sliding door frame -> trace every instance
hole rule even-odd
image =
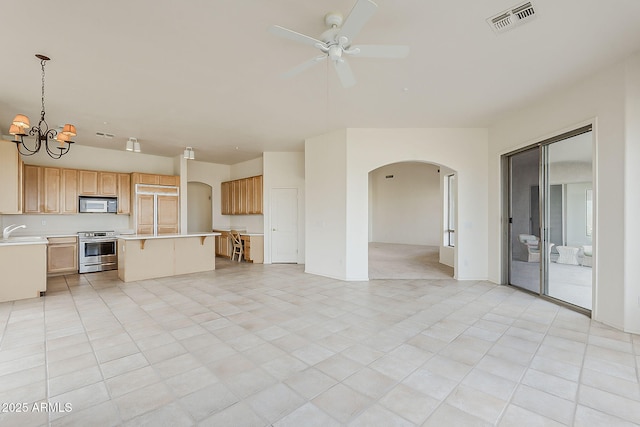
[[[590,310],[550,296],[546,294],[549,274],[549,253],[548,249],[549,229],[548,223],[549,217],[549,203],[546,203],[547,194],[547,185],[549,181],[548,155],[548,146],[554,143],[589,132],[593,132],[594,124],[590,123],[501,155],[500,163],[501,167],[501,210],[502,224],[501,240],[502,254],[501,283],[542,298],[586,315],[591,316],[596,305],[594,300]],[[510,207],[511,201],[511,172],[510,157],[532,149],[537,147],[540,151],[539,162],[539,181],[540,247],[540,284],[538,293],[511,284],[510,271],[510,265],[512,258],[512,248]],[[593,174],[597,159],[593,155],[592,172],[594,190],[596,186],[596,180]],[[595,211],[593,228],[594,238],[594,245],[597,232]],[[594,275],[592,275],[592,296],[595,285]],[[594,191],[594,211],[596,205],[595,203],[596,191]]]

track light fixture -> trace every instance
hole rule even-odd
[[[140,145],[140,144],[137,140],[137,138],[131,137],[130,136],[126,143],[126,148],[125,146],[126,151],[134,152],[138,153],[141,152]]]
[[[195,156],[194,151],[192,147],[186,147],[184,151],[183,158],[185,159],[194,160],[195,158]]]

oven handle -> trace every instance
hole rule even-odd
[[[116,242],[117,240],[118,239],[109,238],[106,238],[102,239],[80,239],[79,242],[82,243],[89,243],[110,242]]]

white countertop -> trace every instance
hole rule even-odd
[[[0,239],[0,246],[28,245],[43,244],[48,244],[47,238],[38,236],[17,236],[13,237],[9,237],[8,239]]]
[[[175,234],[157,235],[139,235],[135,234],[129,235],[124,234],[122,235],[118,235],[117,238],[125,240],[141,240],[162,239],[183,238],[196,237],[219,236],[221,233],[213,232],[204,232],[200,233]]]
[[[248,231],[240,229],[235,229],[234,227],[234,230],[238,231],[241,236],[264,236],[264,232],[258,232]],[[215,227],[214,232],[219,232],[217,231],[223,232],[227,232],[231,231],[231,229],[222,227],[223,228],[216,228]]]

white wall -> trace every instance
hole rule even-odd
[[[129,215],[103,214],[83,213],[85,214],[60,215],[50,214],[36,215],[38,214],[28,215],[24,214],[20,215],[1,215],[0,229],[12,224],[26,225],[27,229],[20,229],[13,233],[14,236],[27,235],[43,235],[74,234],[80,231],[104,231],[113,230],[119,232],[125,232],[130,230],[129,219]]]
[[[212,187],[212,223],[213,228],[226,228],[230,227],[231,215],[221,215],[221,201],[220,190],[222,182],[230,180],[230,166],[226,165],[189,160],[187,164],[187,182],[199,182],[207,184]]]
[[[640,232],[640,197],[638,197],[638,186],[640,182],[640,123],[640,54],[636,54],[627,61],[625,69],[626,85],[626,107],[625,126],[626,144],[624,156],[625,183],[624,187],[625,201],[625,232],[624,247],[625,257],[624,320],[625,330],[636,333],[640,333],[640,272],[640,249],[638,243]]]
[[[487,279],[488,255],[486,251],[487,243],[487,152],[488,142],[486,129],[347,129],[347,246],[346,251],[349,256],[346,275],[347,280],[366,280],[368,273],[367,226],[368,192],[368,172],[385,164],[407,161],[420,161],[446,166],[456,171],[458,190],[458,225],[455,270],[456,278],[464,280]]]
[[[187,230],[189,233],[211,231],[213,226],[212,215],[212,187],[207,184],[199,182],[189,182],[187,186],[187,195],[188,205],[187,214],[188,220],[187,222],[188,226]]]
[[[369,172],[385,164],[408,161],[417,161],[446,166],[456,171],[458,183],[458,243],[455,260],[456,277],[460,279],[486,279],[488,259],[487,250],[487,131],[483,129],[347,129],[305,140],[306,196],[307,224],[306,228],[307,272],[347,280],[368,280],[368,250]]]
[[[79,141],[71,149],[68,154],[57,160],[49,157],[45,152],[41,151],[35,155],[21,158],[27,164],[67,168],[119,172],[123,173],[138,172],[169,175],[178,174],[173,158],[130,152],[123,150],[114,150],[83,146]]]
[[[340,279],[347,279],[346,271],[347,257],[346,244],[347,222],[347,137],[347,131],[343,129],[305,140],[305,237],[306,241],[305,272]],[[366,225],[367,205],[360,221]],[[363,176],[366,180],[369,171]],[[365,228],[365,246],[367,241]]]
[[[370,202],[371,208],[372,233],[370,241],[392,243],[439,246],[441,242],[440,219],[443,208],[443,202],[440,191],[440,184],[439,167],[431,164],[412,162],[404,162],[381,167],[371,172],[371,198]]]
[[[264,182],[263,180],[265,213],[264,214],[265,246],[265,257],[264,261],[266,264],[271,263],[271,218],[270,214],[271,196],[271,190],[278,188],[295,188],[298,192],[298,258],[297,263],[304,264],[305,260],[305,152],[264,152],[263,158]]]
[[[640,276],[637,259],[637,239],[626,239],[625,236],[633,235],[628,227],[635,227],[635,236],[640,235],[637,219],[640,215],[640,203],[635,196],[633,188],[640,179],[637,164],[640,160],[638,136],[640,132],[637,118],[640,111],[640,61],[637,56],[628,63],[616,64],[572,86],[542,98],[525,109],[512,112],[490,128],[489,135],[489,251],[491,255],[489,267],[490,279],[496,282],[502,282],[502,250],[500,156],[513,150],[581,126],[588,123],[594,123],[595,150],[594,163],[595,172],[594,187],[594,231],[601,231],[594,235],[594,295],[593,318],[618,328],[638,332],[640,327],[637,299],[640,294],[637,284],[630,284]],[[635,110],[625,125],[625,103],[630,102]],[[625,167],[625,161],[631,163],[635,172]],[[625,132],[631,137],[625,141]],[[626,89],[632,100],[625,96]],[[627,115],[630,110],[627,104]]]

